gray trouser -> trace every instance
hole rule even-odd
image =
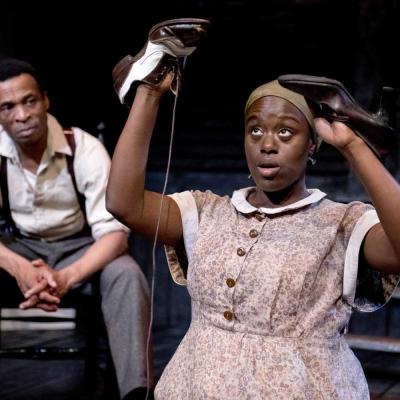
[[[149,289],[146,278],[133,258],[126,254],[117,258],[104,267],[100,274],[100,286],[101,304],[112,356],[116,372],[121,398],[136,387],[147,386],[146,359],[146,352],[147,334],[150,316]],[[10,249],[30,260],[41,258],[50,266],[57,270],[64,268],[80,257],[94,241],[91,237],[83,237],[52,242],[22,238],[6,238],[2,237],[1,242]],[[72,290],[79,290],[86,294],[91,294],[92,290],[90,280]],[[152,360],[152,355],[150,351],[149,360],[150,385],[153,385]]]

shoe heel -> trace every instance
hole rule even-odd
[[[139,59],[142,57],[145,52],[147,44],[134,56],[127,55],[118,62],[114,67],[112,71],[112,76],[114,87],[117,92],[118,93],[131,69],[132,65]]]
[[[125,57],[118,62],[115,66],[112,71],[112,75],[113,83],[115,89],[118,93],[119,90],[122,86],[134,62],[134,58],[130,55],[126,55]]]

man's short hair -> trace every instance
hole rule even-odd
[[[36,81],[38,85],[40,91],[43,93],[45,90],[43,82],[36,68],[31,64],[23,60],[18,59],[9,57],[0,58],[0,82],[10,79],[25,73],[31,75]]]

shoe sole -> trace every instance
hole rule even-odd
[[[307,75],[307,78],[303,75],[295,74],[288,74],[279,76],[278,80],[281,84],[283,82],[288,84],[292,83],[296,84],[298,83],[303,84],[312,83],[316,83],[322,86],[332,87],[333,86],[337,88],[348,96],[352,103],[357,103],[356,101],[340,81],[335,80],[330,78]]]
[[[184,57],[191,54],[205,37],[210,25],[210,20],[191,18],[182,18],[180,19],[174,19],[161,22],[152,27],[149,33],[148,38],[151,42],[164,45],[170,49],[177,57]]]

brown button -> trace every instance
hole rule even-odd
[[[225,311],[224,314],[223,313],[225,319],[229,321],[231,321],[232,320],[234,315],[233,314],[231,311]]]
[[[237,255],[239,256],[243,256],[247,253],[246,252],[243,248],[238,248],[237,251]]]
[[[226,281],[227,286],[230,288],[234,287],[236,282],[235,281],[234,279],[230,278],[229,277]]]
[[[249,233],[249,236],[252,238],[256,238],[258,235],[258,231],[255,229],[251,229]]]

